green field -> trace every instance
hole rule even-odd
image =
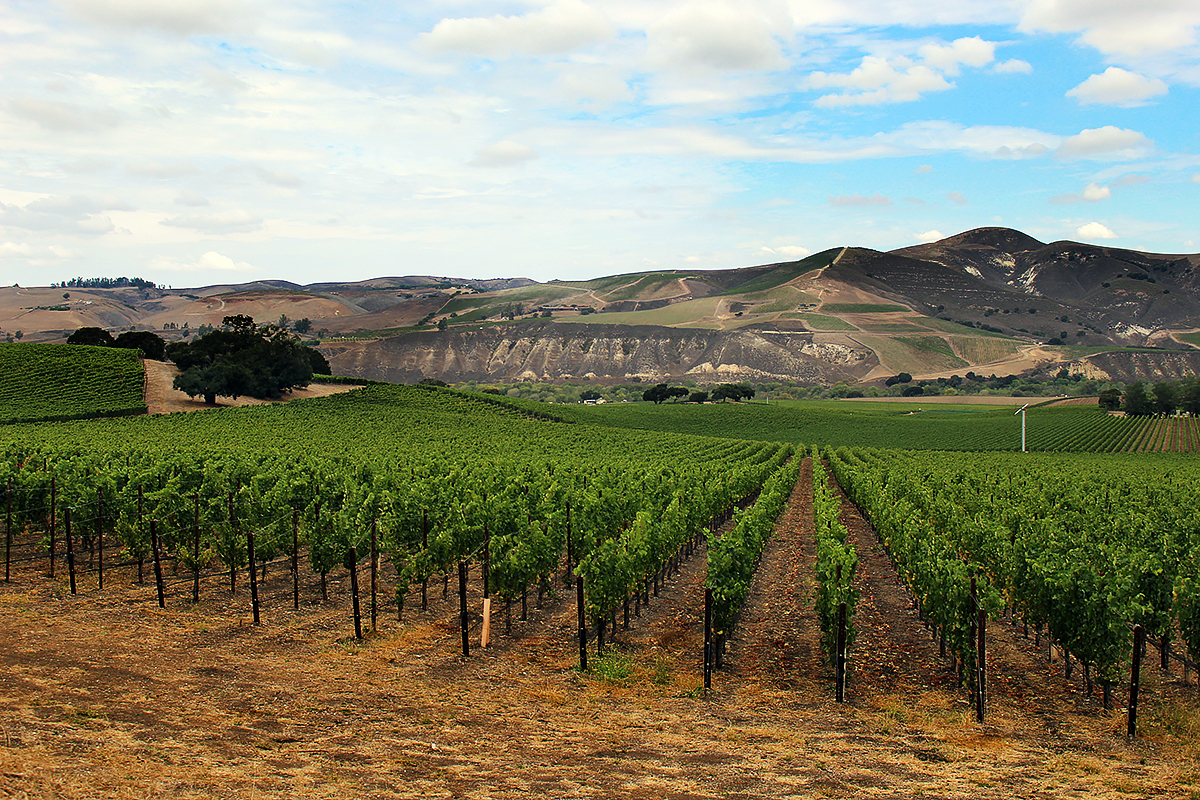
[[[59,344],[0,344],[0,423],[52,419],[59,420],[146,413],[143,391],[144,371],[138,350]]]
[[[810,329],[818,331],[853,331],[858,330],[855,326],[837,317],[823,314],[804,312],[786,313],[782,316],[786,319],[797,319],[803,321]]]

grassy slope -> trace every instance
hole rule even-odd
[[[30,420],[144,413],[145,405],[143,394],[144,374],[139,351],[134,350],[59,344],[0,344],[0,423]]]

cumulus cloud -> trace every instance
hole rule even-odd
[[[47,196],[30,201],[24,205],[0,203],[0,227],[20,230],[91,236],[104,234],[114,230],[115,226],[105,211],[132,211],[132,206],[116,197],[96,198],[78,195],[74,196]]]
[[[961,38],[947,45],[933,44],[924,45],[918,49],[918,56],[929,66],[939,70],[946,75],[959,76],[962,65],[980,68],[994,61],[995,44],[977,37]]]
[[[201,233],[215,235],[253,232],[262,229],[264,221],[262,218],[240,209],[216,214],[188,214],[161,220],[160,225],[194,230]]]
[[[786,258],[798,260],[806,257],[811,254],[811,250],[802,246],[792,245],[785,245],[773,247],[762,246],[760,252],[767,255],[778,255]]]
[[[786,66],[772,22],[746,4],[732,4],[718,0],[682,3],[646,28],[648,52],[651,60],[661,68],[700,68],[706,70],[775,70]]]
[[[888,206],[892,205],[892,200],[888,197],[878,193],[872,196],[854,195],[829,196],[829,205],[836,207],[855,207]]]
[[[255,268],[247,262],[235,261],[231,258],[214,251],[205,252],[197,261],[187,261],[162,257],[153,259],[150,264],[152,269],[180,272],[247,272]]]
[[[9,110],[16,116],[33,122],[49,131],[93,132],[118,126],[122,117],[110,108],[90,108],[66,102],[45,100],[26,96],[19,96],[8,103]]]
[[[76,259],[82,257],[78,251],[56,245],[40,246],[14,242],[0,242],[0,260],[19,260],[26,261],[34,266]]]
[[[1030,74],[1034,71],[1032,65],[1023,60],[1017,59],[1011,59],[999,63],[994,66],[992,71],[999,74]]]
[[[1111,191],[1109,187],[1096,184],[1097,183],[1089,183],[1081,193],[1057,195],[1049,201],[1054,204],[1067,204],[1081,202],[1095,202],[1107,199],[1111,197]]]
[[[915,65],[905,58],[891,60],[877,56],[865,56],[859,66],[847,74],[833,74],[817,71],[808,76],[807,87],[812,89],[843,88],[857,91],[823,95],[813,102],[819,107],[829,108],[918,101],[924,93],[944,91],[954,87],[939,72],[925,65]]]
[[[1120,2],[1096,2],[1092,0],[1030,0],[1026,3],[1019,29],[1026,32],[1078,33],[1082,41],[1106,54],[1133,57],[1151,56],[1191,46],[1196,42],[1196,30],[1200,25],[1200,6],[1193,0],[1159,0],[1134,6]]]
[[[1115,233],[1106,226],[1097,222],[1091,222],[1081,226],[1077,230],[1077,234],[1082,238],[1091,240],[1102,239],[1114,239],[1119,237]]]
[[[958,39],[948,44],[926,44],[917,49],[917,60],[904,56],[888,57],[876,55],[865,56],[858,67],[848,73],[829,73],[818,71],[809,76],[805,86],[811,89],[842,88],[848,91],[819,97],[814,104],[826,108],[919,101],[925,93],[944,91],[955,87],[945,76],[958,76],[964,66],[979,68],[993,62],[995,44],[976,37]]]
[[[919,243],[931,243],[946,238],[944,234],[935,229],[915,234],[914,237]]]
[[[1063,141],[1056,151],[1057,157],[1067,160],[1089,160],[1112,161],[1132,160],[1146,157],[1153,152],[1154,144],[1142,133],[1113,126],[1106,126],[1096,129],[1088,129]]]
[[[251,4],[240,0],[171,0],[167,3],[160,0],[63,0],[64,4],[77,14],[95,22],[114,27],[138,29],[153,29],[180,36],[228,32],[254,12]]]
[[[927,174],[931,173],[935,170],[931,165],[925,164],[926,165],[921,165],[914,170],[914,174]]]
[[[177,205],[192,207],[197,207],[206,206],[210,204],[207,198],[192,190],[183,190],[177,198],[173,201]]]
[[[471,166],[496,167],[512,166],[538,158],[538,154],[532,148],[509,140],[505,140],[493,145],[479,149],[469,163]]]
[[[1159,79],[1152,79],[1111,65],[1104,73],[1093,75],[1074,88],[1066,92],[1066,97],[1072,97],[1082,105],[1093,104],[1103,104],[1130,107],[1143,105],[1151,98],[1165,94],[1169,91],[1166,83]]]
[[[954,192],[950,192],[946,194],[946,198],[953,203],[960,205],[964,205],[968,202],[964,195],[956,191]]]
[[[422,35],[421,42],[432,52],[453,52],[483,56],[500,56],[518,53],[533,55],[543,55],[569,52],[615,37],[615,29],[607,19],[592,7],[579,0],[561,0],[552,5],[525,15],[443,19],[428,33]]]

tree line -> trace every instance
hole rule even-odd
[[[1148,384],[1140,381],[1128,385],[1123,392],[1115,388],[1110,388],[1101,392],[1098,400],[1100,407],[1108,411],[1123,410],[1129,416],[1146,416],[1156,414],[1173,414],[1179,411],[1194,415],[1200,414],[1200,377],[1193,376],[1179,381]]]

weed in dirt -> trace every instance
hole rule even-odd
[[[1145,738],[1155,741],[1169,741],[1180,746],[1189,752],[1193,757],[1200,756],[1200,718],[1195,709],[1186,704],[1177,702],[1165,702],[1149,705],[1140,712],[1138,720],[1139,733]]]
[[[654,657],[653,663],[651,667],[651,679],[654,684],[661,686],[670,685],[672,677],[672,669],[673,665],[671,659],[661,653],[657,653]]]
[[[590,671],[594,677],[603,682],[621,686],[629,686],[634,673],[635,661],[632,654],[610,647],[604,654],[594,659],[590,665]]]

